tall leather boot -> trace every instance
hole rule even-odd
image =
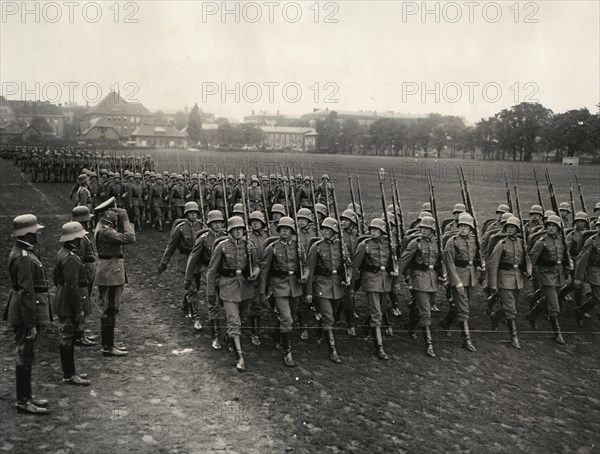
[[[533,306],[530,311],[525,317],[529,322],[532,329],[535,330],[537,329],[536,320],[539,314],[545,309],[546,305],[545,298],[540,298]]]
[[[332,328],[327,328],[326,331],[329,348],[329,357],[332,362],[336,363],[340,363],[342,362],[340,358],[336,349],[335,340]]]
[[[280,350],[283,348],[281,331],[280,328],[280,321],[278,320],[276,324],[276,326],[272,333],[274,344],[275,349]]]
[[[435,359],[436,355],[433,349],[432,342],[432,337],[431,333],[430,328],[429,326],[422,326],[421,329],[422,335],[426,345],[426,354],[431,357]]]
[[[136,224],[139,232],[143,231],[142,230],[141,221],[140,219],[136,219]]]
[[[439,326],[444,330],[447,337],[453,336],[449,329],[451,325],[454,321],[458,315],[458,312],[455,305],[451,305],[447,313],[443,319],[439,322]]]
[[[242,348],[241,345],[241,340],[239,335],[233,335],[232,338],[233,338],[234,348],[237,360],[236,369],[240,372],[245,372],[246,370],[245,365]]]
[[[158,227],[159,225],[158,230],[159,232],[163,232],[164,230],[163,226],[163,222],[162,219],[158,219],[157,221],[158,223]]]
[[[67,379],[75,375],[74,352],[74,348],[73,344],[63,344],[61,341],[60,348],[60,354],[61,362],[63,373],[63,378]]]
[[[460,326],[462,335],[462,348],[463,348],[471,352],[475,352],[476,348],[474,346],[471,341],[469,328],[468,321],[465,320],[460,322]]]
[[[412,302],[409,306],[409,318],[407,324],[407,329],[409,338],[413,340],[417,340],[417,336],[415,330],[418,324],[419,319],[419,315],[417,307],[416,302]]]
[[[104,356],[122,356],[127,355],[127,351],[115,347],[114,342],[114,334],[115,318],[101,318],[101,326],[102,348],[102,352]]]
[[[383,342],[382,335],[380,327],[371,327],[371,334],[375,348],[375,354],[378,359],[385,361],[389,360],[388,356],[385,352],[383,346]]]
[[[505,310],[502,308],[500,308],[493,313],[490,318],[492,323],[491,327],[493,331],[497,331],[499,322],[503,319],[505,314]]]
[[[347,332],[350,337],[356,337],[356,330],[355,330],[353,318],[354,318],[354,311],[350,309],[351,310],[344,310],[344,317],[346,321],[347,325]]]
[[[553,316],[548,319],[550,319],[550,323],[552,327],[554,335],[554,338],[557,343],[561,345],[565,345],[566,343],[562,335],[557,316]]]
[[[222,346],[220,342],[220,320],[217,319],[210,321],[211,325],[211,347],[215,350],[221,350]]]
[[[260,317],[258,316],[251,316],[250,318],[252,330],[251,339],[252,344],[256,346],[260,346],[261,345],[260,336]]]
[[[510,344],[513,348],[518,349],[520,350],[521,348],[518,338],[517,331],[516,319],[510,319],[506,321],[509,329],[511,338],[511,342]]]
[[[293,360],[292,353],[292,341],[291,332],[281,332],[281,336],[283,344],[284,354],[284,362],[287,367],[295,367],[295,364]]]
[[[30,380],[30,376],[27,372],[27,366],[23,365],[16,365],[16,390],[17,402],[26,402],[30,397],[31,382],[27,380]]]
[[[583,326],[584,314],[585,314],[593,308],[595,304],[594,303],[593,299],[590,298],[585,302],[583,304],[576,308],[575,312],[576,316],[576,321],[578,326]]]

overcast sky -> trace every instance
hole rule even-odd
[[[64,2],[26,2],[29,13],[23,16],[23,2],[2,1],[2,21],[0,25],[0,76],[3,94],[13,99],[57,99],[57,87],[61,87],[61,103],[69,100],[69,83],[76,102],[95,101],[98,87],[104,95],[119,84],[122,97],[142,102],[148,109],[179,110],[195,104],[216,115],[241,118],[253,109],[293,114],[307,113],[316,107],[338,110],[391,110],[404,113],[437,113],[459,115],[473,123],[521,101],[537,101],[557,112],[586,107],[595,113],[600,97],[599,1],[551,1],[531,2],[426,2],[427,15],[422,2],[381,1],[311,2],[227,2],[226,7],[234,12],[223,17],[223,2],[178,1],[108,2],[80,2],[72,7]],[[223,87],[231,91],[222,99]]]

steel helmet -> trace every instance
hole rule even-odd
[[[348,209],[344,211],[340,217],[343,218],[347,219],[356,224],[358,224],[358,219],[356,214],[353,210],[349,209]]]
[[[198,179],[198,174],[195,173],[191,175],[191,179],[194,180],[194,179]]]
[[[418,227],[420,228],[424,228],[422,227],[428,228],[434,231],[435,231],[435,221],[433,217],[429,216],[426,216],[421,219],[420,225],[419,223]]]
[[[134,174],[134,178],[137,178],[135,179],[140,178],[141,180],[142,176],[141,173],[138,172]]]
[[[385,223],[381,218],[373,218],[369,226],[369,229],[376,228],[380,230],[384,233],[387,231]]]
[[[169,173],[166,169],[165,171],[162,172],[164,173],[162,173],[164,177],[169,177]]]
[[[150,175],[151,172],[149,170],[145,170],[144,173],[145,177],[146,176]]]
[[[312,212],[307,208],[301,208],[299,211],[298,209],[297,218],[303,218],[309,220],[311,223],[312,221]]]
[[[227,230],[228,234],[232,229],[237,228],[245,228],[244,221],[240,216],[232,216],[228,221]]]
[[[474,229],[474,221],[473,217],[469,214],[468,213],[464,213],[459,216],[458,221],[458,226],[463,225],[467,225],[473,229]]]
[[[563,211],[563,210],[568,212],[569,213],[571,212],[570,205],[568,202],[561,202],[559,206],[559,211]]]
[[[512,225],[518,228],[519,231],[521,231],[521,226],[518,218],[514,216],[511,216],[506,222],[504,226],[504,228],[505,230],[507,226]]]
[[[162,175],[161,174],[157,174],[159,175],[156,175],[156,180],[159,180],[163,181],[164,179]]]
[[[90,178],[97,177],[97,173],[92,171],[89,176]]]
[[[556,215],[552,215],[550,216],[549,216],[545,223],[546,226],[550,223],[557,225],[558,227],[562,229],[562,221],[560,217]]]
[[[173,173],[170,174],[170,178],[174,178],[177,179],[178,177],[178,175],[177,174],[173,172]]]
[[[284,206],[281,204],[274,204],[272,207],[271,212],[274,213],[279,213],[283,215],[284,217],[286,214],[286,212]]]
[[[389,212],[387,213],[391,224],[395,226],[396,225],[395,221],[395,217],[393,212]],[[381,216],[381,220],[382,218],[385,222],[385,214],[384,212]]]
[[[530,215],[537,214],[543,215],[544,214],[543,209],[540,205],[532,205],[529,212]]]
[[[232,213],[235,214],[237,213],[244,214],[243,204],[241,203],[236,203],[233,208]]]
[[[505,223],[509,218],[514,216],[513,214],[509,212],[506,212],[502,214],[500,221],[501,223]]]
[[[216,176],[214,174],[210,174],[208,177],[209,180],[216,180]]]
[[[178,174],[176,177],[177,180],[184,180],[184,178],[182,174]]]
[[[34,233],[45,227],[39,224],[36,216],[31,214],[26,214],[24,215],[19,215],[13,219],[13,231],[12,235],[16,237],[24,236],[28,233]]]
[[[596,203],[596,204],[594,208],[594,212],[599,211],[600,211],[600,202]]]
[[[388,204],[387,209],[388,212],[392,212],[396,209],[398,208],[393,205],[395,204]]]
[[[496,214],[504,213],[509,211],[511,209],[505,204],[500,204],[497,209],[496,212]]]
[[[315,210],[316,212],[321,214],[326,217],[327,217],[328,213],[327,214],[327,209],[325,205],[320,203],[316,203],[318,204],[315,204]]]
[[[459,203],[455,205],[453,210],[453,214],[466,212],[466,208],[464,204],[460,203]]]
[[[250,221],[254,220],[258,220],[262,222],[264,227],[266,224],[266,219],[264,214],[260,211],[254,211],[250,214],[249,219]]]
[[[156,173],[154,172],[150,172],[149,174],[149,178],[154,178],[156,177]]]
[[[432,217],[432,214],[430,212],[426,211],[422,211],[418,216],[417,218],[418,220],[422,220],[425,217]]]
[[[218,210],[212,210],[208,212],[207,220],[207,224],[211,225],[210,224],[215,221],[224,221],[224,218],[222,213]]]
[[[121,176],[119,172],[115,172],[114,174],[113,172],[113,178],[119,178],[120,180]]]
[[[285,216],[280,219],[278,224],[277,227],[277,231],[279,231],[281,227],[287,227],[291,228],[294,233],[296,232],[295,224],[293,219],[290,217]]]
[[[587,223],[589,223],[589,219],[586,212],[577,212],[575,215],[574,221],[584,221]]]
[[[183,175],[189,175],[189,171],[188,170],[184,170],[183,173]]]
[[[300,180],[304,179],[303,178],[301,174],[299,173],[295,175],[295,179]]]
[[[246,178],[244,174],[240,174],[238,178],[239,181],[246,181]]]
[[[322,228],[328,228],[332,230],[336,233],[339,233],[339,229],[337,221],[333,218],[332,217],[328,217],[324,219],[322,224]]]
[[[81,238],[87,233],[79,222],[72,221],[68,222],[61,227],[61,236],[59,240],[61,242],[67,242],[77,238]]]
[[[88,181],[88,176],[86,174],[82,174],[78,176],[78,183],[83,183]]]
[[[423,203],[422,207],[422,211],[432,212],[431,211],[431,206],[430,202],[425,202],[427,203]]]
[[[311,179],[309,175],[305,175],[303,179],[303,181],[311,181]]]
[[[192,201],[188,202],[187,202],[184,207],[184,215],[188,213],[189,212],[194,212],[194,211],[199,213],[199,208],[197,203]]]
[[[74,208],[73,207],[71,218],[72,221],[82,222],[90,220],[92,216],[87,206],[78,206]]]
[[[227,180],[234,180],[235,182],[235,179],[233,175],[229,174],[228,176],[227,174]]]
[[[552,210],[546,210],[543,217],[546,218],[547,218],[551,216],[556,215],[556,213]]]
[[[323,180],[325,179],[329,180],[330,179],[328,174],[323,174],[321,179]]]

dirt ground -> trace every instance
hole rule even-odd
[[[0,452],[95,453],[117,452],[148,453],[414,452],[585,453],[600,452],[600,328],[595,316],[580,329],[575,325],[572,305],[565,307],[561,319],[568,345],[563,347],[552,342],[549,324],[540,318],[541,331],[531,332],[523,318],[525,302],[519,304],[522,351],[510,349],[506,327],[491,333],[480,291],[471,306],[472,339],[479,351],[471,354],[462,349],[457,331],[450,339],[434,331],[435,360],[425,356],[422,340],[410,341],[397,318],[395,336],[383,338],[390,362],[379,362],[373,355],[372,343],[349,338],[340,324],[337,336],[342,365],[329,362],[326,345],[316,345],[314,332],[308,342],[294,336],[295,369],[286,368],[266,333],[261,347],[252,346],[247,335],[243,340],[248,372],[237,374],[233,352],[211,350],[208,330],[196,332],[178,308],[183,282],[172,266],[159,278],[155,271],[169,234],[145,229],[134,246],[126,247],[126,262],[130,283],[126,285],[116,338],[128,345],[129,355],[122,358],[103,358],[98,347],[76,349],[77,370],[89,373],[92,387],[63,386],[58,350],[59,338],[57,326],[52,324],[43,337],[34,364],[34,394],[51,400],[50,415],[39,417],[17,414],[14,408],[14,352],[11,327],[4,322],[0,326],[2,373],[0,377]],[[67,196],[70,184],[30,184],[9,161],[0,161],[0,256],[7,258],[12,242],[10,235],[12,217],[27,212],[36,213],[45,227],[39,251],[50,277],[61,225],[67,221],[71,206]],[[295,156],[285,161],[316,174],[332,171],[342,204],[350,202],[345,165],[359,168],[366,214],[379,216],[382,212],[375,172],[376,166],[390,167],[392,159],[375,160],[359,157],[338,159],[327,156]],[[406,217],[412,219],[427,197],[425,179],[414,160],[395,160]],[[472,187],[475,205],[481,213],[491,213],[504,198],[504,181],[474,169]],[[449,162],[441,165],[435,185],[445,213],[461,198]],[[576,169],[590,207],[598,200],[597,168]],[[520,167],[519,187],[524,211],[537,200],[527,167]],[[550,167],[561,201],[567,198],[568,177],[561,166]],[[0,309],[4,308],[10,290],[6,265],[0,268]],[[99,335],[99,312],[96,307],[88,325],[91,333]],[[278,156],[256,157],[277,163]],[[244,158],[233,156],[227,161],[243,163]],[[200,160],[209,163],[212,155],[202,154]],[[358,309],[361,320],[367,309],[362,305]],[[171,154],[171,166],[176,166],[176,154]],[[434,314],[434,325],[443,316]],[[167,168],[165,158],[159,168]],[[511,167],[495,163],[501,169]]]

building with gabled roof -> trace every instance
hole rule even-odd
[[[265,134],[265,139],[262,144],[268,149],[277,149],[275,150],[289,149],[293,151],[302,151],[304,152],[316,150],[318,134],[314,128],[302,127],[267,126],[261,126],[260,128]]]
[[[52,129],[52,136],[59,138],[64,137],[65,123],[64,115],[61,107],[46,101],[31,101],[9,100],[7,102],[11,110],[15,123],[18,123],[30,125],[34,117],[43,117]]]
[[[331,112],[335,111],[337,115],[337,120],[342,121],[348,119],[355,119],[360,125],[369,126],[377,120],[383,118],[389,118],[411,120],[420,118],[424,118],[428,115],[414,114],[406,114],[389,111],[377,112],[379,111],[345,111],[331,110],[327,109],[315,109],[310,113],[302,115],[301,119],[309,122],[313,127],[318,120],[325,120]]]
[[[116,130],[122,139],[129,138],[134,131],[141,125],[151,121],[154,115],[140,103],[134,103],[125,101],[118,92],[110,92],[107,96],[89,111],[85,116],[85,120],[88,122],[95,118],[103,118]]]
[[[114,126],[105,118],[101,117],[97,117],[86,123],[85,122],[80,126],[81,130],[79,138],[88,142],[118,142],[120,139],[120,135]]]
[[[141,147],[168,148],[186,148],[188,136],[187,131],[180,131],[171,124],[160,124],[146,123],[141,125],[131,134],[131,138],[136,141],[136,146]]]

